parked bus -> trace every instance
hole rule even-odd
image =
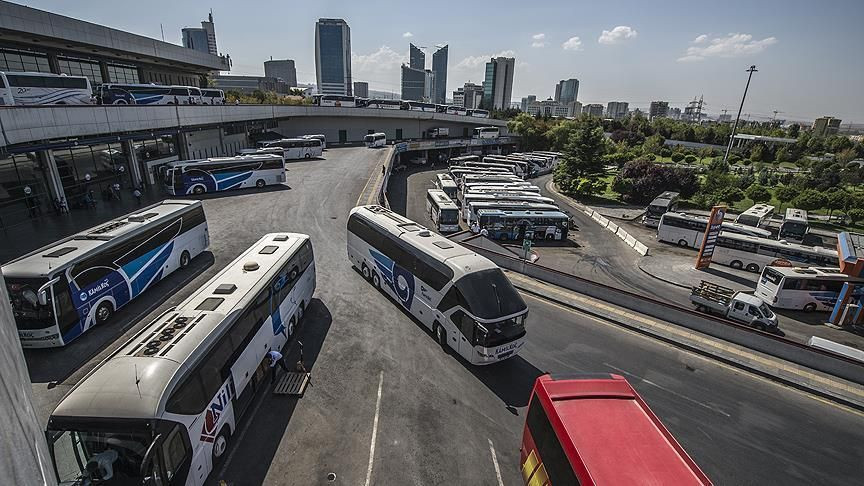
[[[382,147],[386,146],[386,133],[377,133],[369,134],[364,137],[364,142],[367,147],[371,148]]]
[[[251,187],[263,188],[267,185],[280,184],[286,182],[284,157],[273,154],[251,154],[232,157],[225,157],[171,162],[166,165],[164,179],[165,191],[172,195],[191,194],[199,195],[204,193]]]
[[[458,191],[458,187],[456,183],[450,175],[445,173],[441,173],[436,175],[436,187],[444,192],[449,198],[455,202],[457,197]]]
[[[166,200],[122,217],[65,238],[5,264],[2,268],[22,348],[35,348],[64,346],[94,326],[108,323],[115,312],[173,271],[188,266],[191,260],[210,246],[207,223],[201,203],[197,201]]]
[[[864,295],[864,278],[855,278],[841,272],[839,268],[830,268],[810,267],[804,268],[767,266],[763,270],[754,294],[774,308],[801,310],[809,312],[818,310],[823,311],[831,311],[834,307],[844,283],[858,284],[852,296],[856,300]]]
[[[462,182],[463,178],[469,175],[509,175],[513,176],[513,173],[505,169],[491,168],[482,168],[463,166],[450,166],[448,173],[458,184]]]
[[[93,103],[92,89],[88,78],[83,76],[71,76],[46,73],[24,72],[0,72],[0,106],[23,105],[81,105]]]
[[[431,128],[427,130],[427,138],[449,138],[449,128],[444,127],[444,128],[438,127],[440,128]]]
[[[522,477],[525,485],[585,485],[708,485],[712,483],[635,390],[623,377],[611,374],[560,377],[546,374],[537,378],[531,395],[524,425],[520,455]]]
[[[515,175],[520,177],[524,177],[524,174],[519,166],[515,164],[500,163],[488,162],[476,162],[468,161],[470,162],[465,162],[465,166],[470,167],[475,167],[483,169],[502,169]]]
[[[471,161],[480,161],[480,157],[476,155],[465,155],[461,156],[453,157],[448,160],[449,165],[464,165],[464,162]]]
[[[736,223],[742,224],[755,227],[762,227],[766,226],[768,221],[772,218],[775,210],[774,206],[763,204],[756,204],[737,216],[735,220]]]
[[[46,434],[57,477],[62,485],[118,484],[129,485],[202,485],[224,458],[229,440],[239,429],[240,418],[252,409],[256,392],[268,388],[270,368],[268,351],[282,349],[303,317],[315,289],[315,270],[313,250],[308,235],[278,232],[262,238],[176,307],[164,312],[120,347],[75,385],[54,410],[49,419]],[[113,478],[104,481],[91,475],[91,468],[107,461],[112,466]]]
[[[527,201],[515,201],[502,198],[494,201],[475,201],[468,204],[463,212],[466,216],[465,220],[469,226],[478,221],[477,214],[477,210],[496,209],[514,211],[560,211],[559,207],[554,204],[538,203]]]
[[[349,261],[376,287],[398,302],[403,308],[433,332],[442,347],[449,347],[472,364],[488,364],[515,356],[524,344],[525,324],[528,309],[522,298],[499,268],[488,259],[448,239],[435,235],[421,226],[385,208],[378,206],[361,206],[350,210],[347,226],[347,246]]]
[[[759,273],[764,266],[789,266],[806,267],[810,266],[829,267],[839,266],[837,252],[826,248],[806,246],[788,242],[742,235],[723,233],[719,237],[712,257],[712,261],[738,269],[745,269],[750,272]]]
[[[326,144],[326,136],[323,134],[309,134],[305,135],[301,135],[299,138],[320,140],[322,150],[326,150],[327,149]]]
[[[352,96],[326,94],[324,95],[316,95],[313,99],[313,105],[324,107],[348,107],[353,108],[357,106],[356,98]]]
[[[457,106],[448,106],[446,110],[446,114],[464,116],[466,116],[468,111],[466,108]]]
[[[542,196],[537,193],[522,191],[515,189],[499,189],[486,191],[473,191],[463,194],[461,207],[462,213],[462,218],[467,221],[471,215],[469,213],[471,204],[478,202],[515,201],[525,201],[537,204],[555,204],[554,200],[550,198]]]
[[[569,216],[558,210],[550,211],[482,209],[477,211],[476,218],[480,230],[485,229],[490,238],[500,240],[520,240],[525,238],[527,234],[533,233],[531,239],[566,240],[570,221]]]
[[[480,173],[464,174],[463,177],[457,179],[457,183],[463,186],[474,184],[481,184],[498,182],[501,183],[521,183],[530,184],[509,172],[493,172]]]
[[[778,235],[778,239],[784,239],[798,241],[802,241],[810,229],[808,219],[807,211],[801,209],[791,208],[787,208]]]
[[[658,227],[657,240],[675,244],[683,247],[697,248],[701,247],[708,221],[707,217],[681,213],[667,212],[661,216]],[[721,232],[747,235],[766,239],[771,238],[771,231],[730,222],[722,222],[721,227]]]
[[[436,229],[440,233],[456,232],[460,230],[459,223],[459,209],[453,201],[447,196],[445,192],[439,189],[427,189],[426,208],[428,213]]]
[[[658,196],[647,206],[645,214],[642,219],[642,224],[651,227],[657,227],[663,214],[676,211],[679,197],[679,193],[670,191],[665,191]]]
[[[538,187],[523,181],[524,182],[508,183],[489,183],[473,184],[463,187],[462,189],[460,198],[464,201],[468,193],[492,193],[514,191],[528,193],[532,193],[539,196],[540,190]]]
[[[184,86],[165,86],[153,84],[125,84],[108,83],[97,86],[96,97],[98,103],[103,105],[114,104],[161,105],[190,105],[203,103],[203,93],[199,88]]]
[[[399,110],[403,109],[403,103],[401,100],[389,99],[370,99],[365,106],[368,108],[380,109],[395,110]]]
[[[319,157],[323,157],[323,145],[322,141],[316,138],[303,138],[296,138],[282,139],[273,141],[263,142],[259,144],[264,148],[273,148],[278,147],[284,149],[285,159],[295,159]]]
[[[470,109],[468,110],[467,111],[467,115],[472,117],[479,118],[489,118],[490,114],[489,111],[481,109]]]
[[[413,101],[408,101],[404,103],[403,107],[410,111],[436,112],[437,112],[436,104],[432,103],[429,103]]]
[[[202,97],[202,103],[212,105],[225,105],[225,95],[223,90],[217,89],[201,89]]]
[[[494,139],[499,137],[500,132],[498,127],[478,127],[473,130],[473,139]]]
[[[483,162],[486,163],[502,164],[511,165],[517,168],[517,173],[528,174],[531,172],[531,163],[520,159],[502,156],[483,156]]]

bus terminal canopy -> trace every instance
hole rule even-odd
[[[757,142],[775,143],[786,144],[793,144],[797,142],[797,139],[756,135],[746,134],[736,134],[733,138],[741,143],[754,141]]]
[[[864,234],[853,233],[849,232],[842,232],[838,234],[838,241],[837,248],[841,271],[844,273],[854,277],[858,277],[864,275]]]

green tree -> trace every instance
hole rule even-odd
[[[797,124],[793,124],[788,127],[787,136],[787,137],[792,138],[798,138],[800,131],[800,125]]]
[[[671,155],[671,160],[676,163],[681,162],[685,157],[683,153],[679,152],[673,152]]]
[[[794,187],[790,185],[784,185],[776,188],[774,192],[776,198],[780,201],[781,205],[780,209],[782,209],[783,205],[789,203],[795,199],[799,192],[799,190]]]
[[[829,222],[834,210],[841,209],[845,206],[849,195],[843,190],[835,187],[824,193],[826,199],[825,208],[829,210]]]
[[[526,113],[521,113],[517,116],[508,122],[508,129],[511,133],[515,133],[521,137],[522,145],[525,151],[538,150],[542,150],[548,148],[548,143],[546,139],[546,123],[542,120],[537,119]]]
[[[767,202],[771,200],[772,195],[769,189],[762,185],[758,184],[752,184],[745,190],[745,194],[747,198],[751,199],[755,203],[762,203]]]
[[[796,196],[793,202],[795,207],[809,211],[819,209],[825,207],[827,203],[827,198],[824,193],[813,189],[806,189]]]
[[[857,157],[857,153],[855,149],[850,147],[846,149],[842,150],[835,154],[835,159],[839,162],[843,164],[847,164],[849,162],[853,160]]]
[[[847,215],[853,224],[857,224],[863,222],[864,222],[864,209],[853,208],[847,211]]]
[[[708,147],[704,147],[697,150],[697,155],[701,164],[704,163],[704,159],[709,158],[714,156],[714,150]]]
[[[556,169],[555,182],[564,191],[574,195],[585,196],[591,195],[602,189],[601,185],[596,183],[604,173],[604,162],[603,157],[606,147],[606,143],[602,125],[598,119],[593,117],[584,117],[577,120],[564,148],[562,161]]]
[[[565,120],[548,128],[545,135],[551,146],[552,150],[558,151],[562,151],[567,144],[570,136],[577,126],[577,120]],[[626,151],[626,145],[622,145],[618,150]]]
[[[685,163],[690,164],[692,164],[696,162],[697,158],[695,155],[689,154],[684,157],[684,159]]]

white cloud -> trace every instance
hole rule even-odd
[[[408,63],[408,56],[395,51],[387,45],[382,45],[378,50],[369,54],[362,54],[352,53],[352,78],[369,81],[372,89],[391,89],[398,88],[400,81],[400,67],[402,63]]]
[[[615,26],[611,31],[607,30],[603,30],[597,41],[601,44],[605,44],[609,45],[613,44],[617,44],[629,39],[635,38],[638,34],[636,30],[628,26],[622,26]]]
[[[532,36],[532,39],[536,40],[541,41],[545,39],[545,33],[539,33]]]
[[[582,42],[578,36],[575,36],[570,38],[561,45],[564,50],[572,50],[577,51],[582,50]]]
[[[463,59],[458,63],[456,64],[456,68],[474,68],[484,66],[486,62],[488,62],[490,58],[497,57],[515,57],[516,53],[512,50],[506,50],[495,54],[487,55],[469,56]]]
[[[546,44],[545,39],[545,33],[539,33],[532,36],[533,41],[531,45],[532,48],[540,48],[545,47]]]
[[[410,38],[414,36],[410,31],[403,33],[402,36],[404,38]]]
[[[700,61],[710,57],[730,58],[758,54],[777,42],[776,37],[769,37],[759,40],[753,40],[753,36],[749,34],[731,33],[726,36],[710,38],[706,35],[701,35],[694,40],[692,44],[700,44],[688,47],[684,56],[678,58],[678,62],[691,62]]]
[[[532,48],[541,48],[545,47],[546,43],[541,41],[533,41],[531,45]]]

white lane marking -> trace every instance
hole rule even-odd
[[[496,474],[497,482],[499,486],[503,486],[503,482],[502,479],[499,465],[493,443],[492,443],[491,439],[487,439],[491,454],[494,467]]]
[[[730,415],[723,411],[717,408],[688,397],[662,386],[647,379],[631,373],[604,362],[604,365],[626,375],[636,378],[649,385],[656,387],[673,395],[720,414],[726,417],[730,417]]]
[[[373,425],[372,435],[370,443],[370,448],[369,459],[365,483],[365,486],[369,486],[370,484],[374,458],[375,447],[379,418],[383,379],[383,371],[381,371],[379,375],[379,382],[374,420]]]

